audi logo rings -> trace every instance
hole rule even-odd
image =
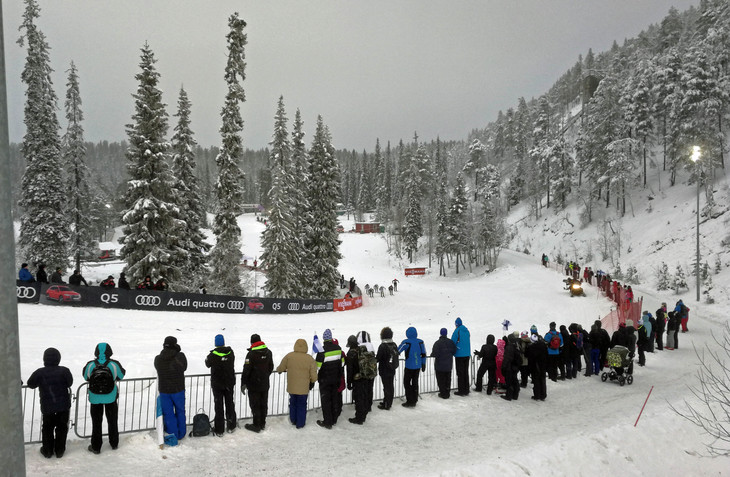
[[[142,306],[159,306],[161,303],[161,298],[157,296],[149,295],[138,295],[135,299],[135,304]]]
[[[238,310],[242,311],[245,310],[245,301],[241,301],[231,300],[227,302],[226,307],[229,310]]]
[[[288,306],[288,311],[299,311],[300,307],[300,304],[298,303],[289,303]]]
[[[16,297],[22,299],[34,299],[37,293],[35,288],[33,287],[20,286],[16,286]]]

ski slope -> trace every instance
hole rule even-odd
[[[331,432],[315,425],[320,413],[310,411],[305,429],[294,430],[284,417],[268,419],[266,431],[256,435],[242,429],[222,437],[184,439],[178,447],[158,450],[153,433],[123,434],[118,451],[111,451],[106,443],[98,457],[85,450],[89,442],[71,438],[64,458],[47,460],[39,454],[39,445],[26,445],[27,475],[95,475],[103,471],[106,475],[297,475],[433,475],[456,476],[507,475],[730,475],[730,458],[707,458],[700,431],[668,408],[692,397],[686,385],[693,383],[697,359],[691,345],[709,340],[711,329],[727,318],[711,315],[704,317],[702,305],[693,305],[689,335],[680,335],[680,349],[648,354],[646,368],[636,367],[634,385],[622,387],[593,377],[548,384],[546,402],[531,401],[531,386],[521,392],[519,401],[507,402],[493,395],[478,394],[442,400],[435,395],[423,395],[415,410],[395,406],[389,412],[374,408],[363,427],[352,425],[345,419],[354,415],[354,408],[346,406],[341,421]],[[388,284],[394,277],[401,281],[394,296],[366,298],[363,308],[347,312],[305,315],[228,315],[72,308],[19,304],[22,375],[25,380],[42,362],[43,349],[52,345],[61,351],[63,363],[74,373],[75,387],[81,382],[81,367],[92,357],[95,344],[107,340],[131,377],[154,376],[153,360],[167,335],[175,335],[189,361],[188,374],[207,372],[203,362],[217,333],[222,333],[239,357],[239,370],[251,333],[259,333],[273,353],[277,365],[299,337],[311,344],[312,334],[329,328],[341,343],[361,329],[370,332],[377,347],[380,328],[387,325],[394,329],[396,342],[404,338],[406,328],[414,325],[430,350],[442,327],[452,330],[456,316],[471,330],[472,348],[479,348],[489,333],[502,336],[501,323],[506,317],[514,324],[510,330],[527,330],[534,323],[543,335],[550,320],[562,324],[578,322],[586,326],[610,311],[611,302],[597,295],[594,287],[586,287],[587,296],[572,298],[563,290],[562,275],[539,266],[539,258],[504,250],[497,270],[486,275],[483,270],[456,275],[452,268],[446,276],[404,277],[402,267],[408,265],[389,254],[383,235],[343,233],[341,270],[347,279],[353,275],[359,285]],[[244,247],[257,248],[256,235],[262,226],[251,216],[241,216]],[[120,263],[83,270],[87,279],[117,274]],[[663,298],[638,291],[645,296],[646,309],[655,310]],[[654,389],[637,427],[633,425],[652,385]]]

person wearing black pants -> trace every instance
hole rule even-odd
[[[478,356],[481,360],[480,366],[477,372],[475,389],[478,393],[482,391],[484,373],[488,373],[487,395],[491,395],[496,385],[496,356],[498,352],[498,348],[495,344],[495,336],[490,334],[487,338],[486,344],[482,346],[480,351],[474,351],[475,356]]]
[[[215,347],[206,358],[205,363],[207,367],[211,368],[211,388],[213,393],[215,414],[214,419],[214,432],[220,436],[224,431],[233,432],[238,424],[235,410],[233,394],[235,385],[235,356],[233,350],[225,344],[223,335],[215,335]]]
[[[414,408],[418,400],[419,388],[419,381],[420,369],[412,369],[406,368],[404,371],[404,386],[406,402],[403,404]]]
[[[87,363],[83,368],[82,375],[88,382],[88,393],[90,405],[90,413],[92,420],[92,430],[91,443],[87,450],[95,454],[100,454],[102,445],[102,425],[104,414],[106,414],[109,443],[112,449],[116,449],[119,443],[118,422],[118,390],[115,382],[124,378],[126,372],[118,361],[111,359],[113,352],[111,346],[106,343],[98,343],[95,349],[95,359]]]
[[[656,323],[655,334],[656,346],[659,351],[663,350],[663,335],[665,330],[666,320],[666,303],[662,303],[661,307],[656,310]]]
[[[440,330],[440,336],[433,346],[431,356],[435,358],[434,363],[434,368],[436,375],[437,383],[439,390],[439,397],[445,399],[449,398],[451,386],[451,379],[453,364],[453,358],[456,351],[456,346],[454,342],[447,337],[448,331],[445,327]]]
[[[460,317],[457,317],[455,321],[455,328],[451,338],[456,346],[455,358],[458,389],[454,394],[458,396],[467,396],[470,391],[469,367],[471,356],[470,333],[466,326],[464,326]]]
[[[68,429],[68,424],[70,415],[70,411],[62,411],[64,412],[46,413],[42,414],[42,441],[41,454],[48,458],[52,457],[55,454],[57,458],[61,458],[65,452]]]
[[[274,367],[272,354],[258,334],[253,334],[250,339],[251,345],[246,356],[241,379],[242,383],[242,392],[247,388],[249,393],[249,404],[253,419],[252,423],[244,425],[245,429],[255,432],[259,432],[265,428],[268,406],[268,395],[270,383],[270,377]]]
[[[418,338],[418,334],[415,327],[409,327],[406,331],[406,339],[402,341],[398,348],[398,352],[405,354],[404,386],[406,402],[401,405],[408,408],[416,407],[418,399],[418,382],[420,370],[425,372],[426,366],[426,351],[425,346],[422,340]]]
[[[544,401],[546,398],[546,371],[548,354],[547,353],[547,346],[544,340],[536,334],[530,336],[531,344],[527,347],[526,352],[528,360],[528,367],[530,368],[533,385],[533,394],[532,399]]]
[[[339,388],[343,374],[343,366],[345,361],[340,346],[333,341],[332,334],[330,329],[326,329],[323,335],[323,340],[322,351],[317,354],[315,359],[318,369],[318,379],[322,410],[323,419],[316,422],[319,426],[329,429],[336,424],[339,415],[338,411],[339,403]]]
[[[355,406],[355,417],[348,419],[350,423],[362,425],[365,422],[369,409],[367,388],[370,380],[361,377],[360,372],[360,366],[358,358],[358,349],[359,345],[355,336],[351,335],[347,342],[348,352],[346,356],[347,384],[347,388],[351,390],[353,399]]]
[[[391,408],[394,395],[394,381],[395,371],[399,365],[398,351],[396,344],[392,341],[393,333],[389,327],[385,327],[381,331],[380,335],[381,339],[381,343],[376,354],[376,360],[378,363],[378,372],[380,376],[383,388],[383,400],[378,406],[379,409],[388,410]]]

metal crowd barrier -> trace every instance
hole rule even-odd
[[[120,434],[155,430],[157,388],[156,377],[124,379],[118,382],[119,398],[118,426]],[[192,425],[193,416],[201,410],[213,418],[214,404],[209,373],[185,376],[186,398],[186,419],[188,425]],[[40,403],[38,390],[22,386],[22,395],[25,444],[41,443],[41,420]],[[78,438],[91,438],[92,427],[88,394],[88,382],[83,382],[72,396],[71,427]],[[268,416],[288,416],[288,394],[286,390],[286,374],[273,372],[271,376],[268,404]],[[433,365],[433,358],[428,357],[426,371],[419,376],[419,394],[427,394],[439,392]],[[236,373],[235,401],[238,421],[252,418],[248,402],[248,394],[241,395],[239,386],[241,373]],[[402,358],[395,374],[395,398],[400,398],[405,396],[403,384],[404,361]],[[317,384],[310,392],[307,404],[308,412],[321,407],[319,390]],[[373,394],[374,401],[382,400],[383,394],[381,379],[376,376]],[[479,364],[477,358],[472,357],[470,365],[470,386],[474,381],[475,374]],[[350,405],[352,401],[352,392],[346,389],[343,393],[343,402]],[[451,388],[455,389],[457,385],[455,368],[452,372]],[[103,431],[106,435],[106,421],[104,420]]]

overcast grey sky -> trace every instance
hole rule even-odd
[[[659,22],[674,4],[681,12],[698,0],[257,0],[39,0],[41,15],[39,25],[50,43],[55,89],[59,99],[59,119],[65,132],[64,103],[67,68],[73,59],[79,71],[87,141],[126,139],[124,125],[130,121],[141,47],[147,40],[155,53],[172,132],[179,88],[184,85],[192,102],[192,127],[201,146],[219,145],[220,112],[225,91],[223,73],[226,57],[227,18],[237,10],[248,24],[246,102],[242,109],[245,122],[244,145],[250,148],[264,148],[271,139],[277,98],[283,95],[291,125],[296,108],[301,109],[309,145],[318,113],[331,130],[335,147],[371,151],[378,136],[383,144],[411,138],[415,130],[422,139],[464,139],[470,130],[494,120],[498,111],[516,105],[517,98],[539,96],[589,48],[598,52],[639,33],[651,23]],[[24,5],[22,0],[3,0],[3,8],[11,141],[22,141],[24,88],[19,79],[26,53],[16,43]]]

